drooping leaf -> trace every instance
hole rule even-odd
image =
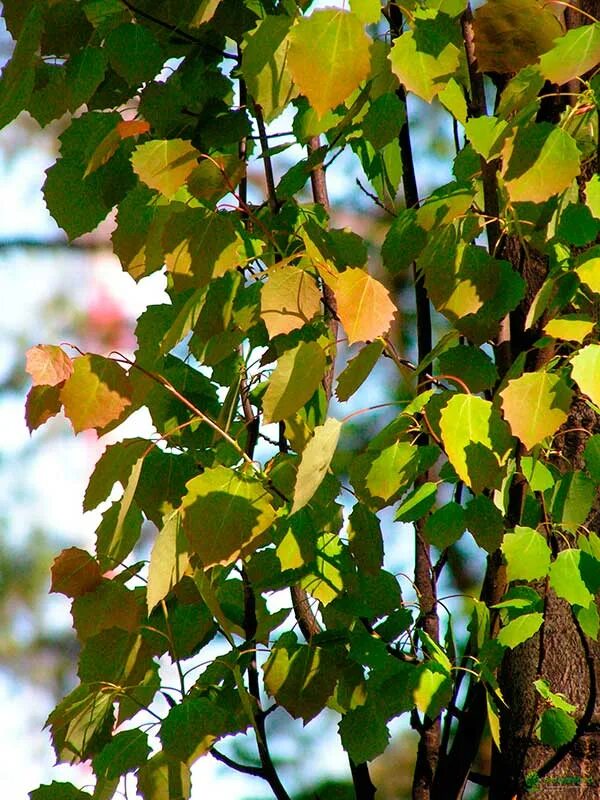
[[[41,4],[32,3],[29,7],[16,43],[15,49],[8,64],[4,66],[0,82],[0,128],[4,127],[26,108],[34,85],[34,65],[44,24],[44,13]]]
[[[90,794],[78,789],[72,783],[54,781],[50,784],[45,784],[41,786],[29,793],[30,800],[90,800]]]
[[[69,96],[69,108],[73,112],[89,100],[104,79],[107,67],[107,57],[105,51],[99,47],[87,46],[70,58],[66,67],[66,84]]]
[[[514,435],[518,436],[529,450],[548,436],[554,434],[567,417],[571,402],[572,392],[561,378],[555,374],[543,372],[525,373],[518,378],[509,381],[507,387],[500,393],[504,415],[508,422]]]
[[[417,488],[406,497],[399,507],[394,518],[399,521],[406,522],[413,522],[423,517],[431,508],[435,501],[437,493],[437,484],[428,480]]]
[[[466,527],[466,523],[464,509],[458,504],[454,502],[450,502],[435,511],[427,518],[424,528],[424,535],[427,541],[441,550],[445,549],[458,540],[463,533]]]
[[[355,763],[360,763],[374,759],[384,751],[388,745],[390,737],[389,731],[384,716],[372,702],[364,706],[359,706],[343,715],[338,727],[341,740],[345,750]],[[368,730],[368,737],[364,734]]]
[[[550,320],[544,327],[544,332],[552,337],[565,340],[575,341],[581,344],[594,328],[595,324],[593,320],[583,318],[577,315],[566,315],[564,316]]]
[[[354,459],[350,467],[350,477],[353,485],[359,497],[368,503],[369,507],[376,509],[381,508],[394,498],[414,480],[419,467],[419,449],[410,442],[397,441],[379,451],[375,450],[368,450]]]
[[[116,778],[144,765],[151,751],[148,742],[147,734],[138,728],[117,733],[112,739],[93,760],[94,772],[98,778]]]
[[[173,800],[173,798],[189,798],[191,790],[191,779],[189,766],[183,762],[172,757],[162,751],[157,753],[142,766],[137,774],[137,789],[143,800]]]
[[[369,39],[356,15],[339,9],[318,9],[309,16],[300,19],[289,34],[288,64],[294,82],[321,116],[343,102],[350,94],[368,76],[370,69]]]
[[[101,573],[97,561],[87,552],[75,546],[64,550],[55,559],[51,569],[52,579],[50,591],[62,593],[69,597],[75,598],[94,590],[101,582]]]
[[[359,502],[354,507],[349,518],[348,535],[350,551],[356,560],[360,568],[368,574],[376,574],[383,566],[383,559],[384,555],[383,540],[379,521],[376,515]]]
[[[360,341],[369,341],[386,334],[389,330],[397,310],[391,299],[387,289],[367,272],[358,268],[349,268],[338,276],[333,288],[337,303],[337,312],[346,332],[350,345]]]
[[[236,156],[227,154],[221,155],[216,155],[202,159],[200,163],[190,174],[187,180],[187,188],[194,197],[210,202],[215,202],[236,188],[246,173],[246,164]]]
[[[41,385],[32,387],[28,393],[25,406],[25,418],[27,426],[30,432],[38,428],[48,420],[60,412],[62,404],[60,397],[60,392],[62,388],[62,384],[58,384],[54,386]]]
[[[91,427],[100,430],[118,418],[131,403],[132,391],[129,381],[123,369],[113,360],[94,355],[84,355],[73,359],[73,373],[63,386],[60,397],[64,405],[65,414],[70,420],[76,434]]]
[[[489,553],[495,552],[500,545],[504,528],[504,522],[502,513],[488,496],[479,495],[468,502],[465,508],[465,524],[479,546],[483,548]]]
[[[595,434],[588,439],[584,451],[584,457],[587,469],[592,478],[596,483],[600,483],[600,434]]]
[[[550,566],[551,551],[544,536],[531,528],[516,525],[514,532],[505,534],[502,543],[501,548],[507,563],[507,577],[509,581],[518,580],[524,580],[528,581],[546,577]]]
[[[217,466],[207,470],[187,483],[187,492],[182,501],[183,527],[191,548],[200,558],[205,568],[218,564],[228,564],[251,552],[263,543],[275,518],[275,511],[271,503],[272,497],[257,479],[238,473],[223,466]]]
[[[593,596],[585,582],[582,576],[582,552],[574,548],[569,548],[559,553],[550,567],[550,584],[557,595],[572,605],[577,605],[587,608],[593,600]]]
[[[596,405],[600,405],[600,344],[590,344],[577,352],[575,356],[571,359],[572,367],[572,376],[582,392],[588,395]]]
[[[559,708],[550,708],[543,711],[536,733],[543,743],[557,749],[572,741],[575,736],[577,729],[577,723],[567,712]]]
[[[362,348],[356,356],[350,360],[345,368],[338,378],[338,383],[336,389],[336,395],[339,401],[346,401],[356,392],[368,377],[377,363],[383,351],[384,343],[380,338]]]
[[[147,186],[160,192],[168,198],[172,197],[186,182],[189,176],[198,165],[199,151],[188,141],[181,139],[170,139],[168,140],[154,140],[138,146],[133,152],[131,160],[134,170],[139,177]]]
[[[206,696],[196,698],[187,698],[182,702],[174,706],[162,723],[160,731],[160,738],[165,753],[172,758],[191,765],[198,757],[205,754],[217,739],[229,732],[229,716],[225,710]]]
[[[83,502],[83,510],[88,511],[95,508],[108,497],[114,485],[118,481],[125,487],[134,465],[138,460],[149,448],[149,441],[137,438],[139,439],[127,439],[108,446],[97,461],[87,487]]]
[[[104,43],[104,48],[115,71],[133,87],[137,87],[142,83],[155,77],[160,71],[165,61],[165,55],[161,47],[148,28],[140,24],[126,23],[110,31]]]
[[[182,526],[181,515],[175,511],[167,520],[156,538],[151,552],[147,588],[147,603],[149,613],[157,605],[182,578],[189,564],[189,556],[187,550],[187,543]]]
[[[480,349],[466,345],[458,345],[447,350],[439,355],[439,372],[447,376],[453,376],[463,381],[473,393],[481,392],[494,386],[498,378],[498,373],[496,367],[487,355]]]
[[[37,345],[29,349],[26,354],[26,370],[32,377],[33,385],[54,386],[62,383],[70,377],[73,372],[73,361],[60,347],[49,345]]]
[[[451,398],[441,412],[440,427],[445,450],[452,465],[459,475],[475,492],[480,492],[484,487],[498,488],[503,475],[505,461],[512,446],[512,440],[505,424],[490,402],[472,395],[458,394]]]
[[[297,93],[291,76],[288,60],[290,41],[288,34],[293,23],[293,18],[283,15],[277,16],[267,15],[260,22],[256,29],[245,35],[241,67],[249,92],[261,108],[266,122],[270,122],[280,114]]]
[[[326,357],[323,349],[317,342],[302,342],[298,347],[284,353],[278,361],[277,366],[270,378],[268,387],[263,399],[263,409],[266,422],[274,422],[289,418],[297,411],[308,402],[321,383],[326,367]]]
[[[303,451],[297,474],[292,511],[294,513],[304,507],[312,498],[324,479],[334,454],[340,434],[342,423],[334,418],[328,418],[324,424],[315,428],[313,437],[309,441]]]
[[[566,472],[556,483],[551,502],[550,511],[553,521],[572,533],[576,533],[581,525],[584,525],[595,501],[596,487],[593,480],[580,470]]]
[[[267,281],[261,288],[261,316],[271,337],[281,334],[289,333],[293,330],[300,328],[308,322],[319,312],[321,305],[321,294],[312,276],[305,271],[292,266],[288,266],[275,270],[271,270]]]

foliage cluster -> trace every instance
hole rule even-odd
[[[156,434],[107,446],[89,481],[83,509],[95,509],[120,482],[124,494],[104,511],[94,554],[70,547],[54,561],[51,588],[72,598],[73,623],[81,646],[77,686],[47,720],[58,760],[93,763],[96,800],[113,797],[123,777],[133,772],[143,800],[190,797],[190,765],[207,752],[238,770],[264,778],[278,800],[288,797],[269,753],[268,716],[278,707],[307,723],[328,707],[339,714],[339,730],[359,798],[373,797],[367,764],[389,744],[388,722],[406,713],[422,738],[415,773],[414,797],[460,797],[476,748],[462,776],[453,756],[465,687],[483,691],[485,721],[499,749],[504,702],[497,672],[503,657],[543,629],[548,590],[571,605],[580,632],[596,640],[599,630],[600,536],[586,527],[600,484],[600,434],[587,436],[580,465],[556,458],[557,443],[576,401],[597,413],[600,402],[600,347],[597,324],[600,283],[600,178],[588,169],[598,148],[600,22],[566,30],[561,6],[529,0],[492,0],[472,14],[464,0],[411,0],[382,9],[379,0],[351,0],[345,8],[310,9],[304,0],[25,0],[5,0],[3,17],[17,45],[0,81],[0,125],[26,110],[42,125],[70,112],[57,162],[48,172],[44,192],[49,211],[71,240],[95,228],[116,207],[112,245],[124,269],[137,281],[164,267],[170,304],[150,306],[137,321],[135,355],[68,353],[57,345],[36,345],[26,356],[33,383],[25,413],[31,431],[62,410],[76,431],[110,432],[141,407],[149,411]],[[398,301],[368,269],[369,242],[330,224],[325,172],[342,150],[354,154],[390,221],[380,255],[391,280],[414,268],[418,350],[415,368],[393,342]],[[441,636],[436,589],[450,551],[468,531],[488,557],[496,594],[471,599],[470,640],[457,651],[451,619]],[[406,94],[443,106],[454,124],[457,146],[450,183],[419,199],[410,149]],[[412,379],[411,395],[359,452],[344,453],[338,443],[354,410],[352,398],[384,357]],[[583,710],[538,675],[536,735],[557,753],[579,734]],[[382,528],[381,513],[393,507],[395,521],[415,525],[415,608],[404,602],[399,578],[386,569],[385,544],[397,531]],[[241,765],[219,750],[218,741],[241,733],[255,737],[257,763]],[[31,800],[86,799],[90,794],[57,782],[33,791]],[[149,563],[132,558],[145,521],[157,528]],[[271,136],[269,125],[294,110],[289,136]],[[249,162],[264,170],[264,196],[247,183]],[[303,154],[278,178],[276,166],[301,145]],[[495,111],[487,106],[484,71],[495,80]],[[350,411],[340,420],[328,410],[333,393]],[[444,334],[432,342],[431,311],[444,322]],[[163,684],[166,662],[177,669],[178,687]],[[360,346],[345,364],[338,350],[341,341]],[[207,664],[204,647],[219,640],[221,654]],[[458,789],[438,784],[456,766]]]

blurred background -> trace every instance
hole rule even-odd
[[[29,386],[24,370],[25,350],[36,343],[72,343],[85,350],[106,354],[115,349],[130,354],[136,347],[133,331],[136,318],[148,304],[164,301],[164,276],[159,272],[136,283],[122,271],[110,248],[111,219],[70,246],[47,212],[41,192],[46,170],[57,158],[57,138],[69,122],[63,117],[43,130],[29,114],[23,114],[0,134],[0,498],[0,701],[3,723],[0,727],[0,797],[22,800],[39,784],[66,778],[84,787],[89,779],[85,767],[53,767],[54,755],[42,725],[58,699],[75,685],[76,642],[70,628],[69,602],[62,595],[48,595],[50,565],[60,549],[74,545],[91,549],[101,510],[83,515],[81,501],[92,467],[108,442],[88,432],[75,437],[69,423],[59,415],[30,436],[24,421],[24,402]],[[337,800],[353,798],[346,759],[334,735],[336,718],[314,721],[305,728],[282,715],[274,720],[273,749],[282,767],[282,776],[297,800],[319,797]],[[377,251],[391,219],[368,195],[368,182],[351,153],[338,158],[328,176],[334,227],[349,226],[371,243],[371,269],[383,279]],[[454,147],[449,118],[440,107],[415,104],[409,108],[421,197],[451,178],[450,167]],[[371,768],[380,800],[408,798],[415,739],[404,721],[394,725],[392,746]],[[195,797],[211,797],[218,790],[220,800],[262,800],[267,794],[260,780],[237,775],[207,756],[194,769]],[[402,311],[402,322],[396,333],[403,355],[413,357],[411,336],[412,298],[409,275],[397,277],[392,288]],[[475,580],[472,560],[458,547],[451,560],[453,580],[447,585],[449,595],[457,585],[465,593]],[[367,404],[398,396],[397,374],[384,374],[377,384],[382,395],[367,398]],[[412,551],[411,535],[405,537],[406,546],[394,556],[398,570],[410,570]],[[0,19],[0,67],[8,58],[14,46]],[[110,441],[132,434],[131,426],[144,424],[134,417],[126,430],[119,430]],[[290,118],[276,122],[280,130],[289,130]],[[297,155],[291,150],[288,167]],[[262,178],[255,176],[257,190]]]

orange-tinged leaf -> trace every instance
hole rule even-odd
[[[572,366],[572,376],[582,392],[589,396],[593,403],[600,405],[600,344],[590,344],[579,351],[571,360]]]
[[[311,16],[300,19],[289,35],[290,45],[288,56],[288,63],[293,80],[320,116],[343,102],[370,73],[370,41],[361,22],[353,13],[330,8],[315,11]]]
[[[67,380],[73,372],[73,361],[60,347],[51,345],[37,345],[28,349],[26,356],[26,371],[31,375],[34,386],[55,386]]]
[[[54,386],[43,385],[33,386],[30,390],[26,399],[25,412],[25,418],[28,429],[31,432],[39,427],[52,417],[59,413],[62,406],[60,398],[60,394],[63,384],[57,384]]]
[[[350,346],[356,342],[372,340],[388,332],[397,309],[387,289],[378,281],[361,268],[349,268],[339,275],[334,287],[334,292],[337,304],[337,312],[346,332]]]
[[[150,141],[138,146],[134,151],[131,158],[134,171],[147,186],[157,190],[167,197],[172,197],[185,183],[192,172],[198,165],[198,160],[201,154],[190,142],[182,139],[172,139]]]
[[[313,277],[303,270],[295,267],[285,267],[270,272],[268,281],[263,285],[261,293],[261,315],[271,338],[279,334],[288,333],[301,327],[312,319],[320,310],[321,295]]]
[[[555,374],[543,372],[535,372],[526,374],[508,382],[508,386],[500,393],[504,415],[510,426],[513,433],[530,449],[548,436],[554,434],[567,418],[571,400],[572,393],[565,381]]]
[[[100,356],[88,354],[74,359],[74,372],[63,386],[60,397],[64,405],[65,414],[70,420],[76,433],[89,428],[100,430],[118,418],[131,403],[131,388],[129,380],[125,372],[115,361]]]
[[[125,139],[134,136],[149,132],[151,126],[146,120],[124,120],[117,124],[117,130],[121,139]]]
[[[62,551],[55,559],[51,569],[52,578],[50,591],[54,593],[61,593],[71,598],[75,598],[94,590],[100,583],[102,578],[99,566],[96,560],[86,551],[76,547],[71,547]]]

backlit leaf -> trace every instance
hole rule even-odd
[[[322,347],[315,342],[302,342],[298,347],[284,353],[279,359],[276,367],[269,380],[269,384],[263,399],[263,410],[266,422],[274,422],[288,418],[308,402],[321,383],[326,367],[326,358]]]
[[[349,345],[361,341],[369,341],[386,334],[389,330],[397,310],[387,289],[367,272],[358,268],[349,268],[339,275],[334,286],[338,314],[346,332]]]
[[[26,108],[34,85],[34,65],[44,22],[44,12],[42,6],[37,3],[31,3],[25,18],[23,26],[17,39],[15,49],[9,62],[4,66],[0,82],[0,128],[4,127]]]
[[[550,567],[550,585],[557,595],[572,605],[578,605],[587,608],[593,600],[593,596],[582,576],[581,568],[582,554],[581,550],[570,548],[559,553]]]
[[[334,418],[328,418],[324,424],[315,428],[313,437],[309,441],[303,451],[297,474],[292,511],[294,513],[305,506],[312,498],[324,479],[334,454],[340,434],[342,423]]]
[[[170,756],[162,751],[155,754],[137,773],[137,789],[143,800],[172,800],[176,798],[189,798],[191,790],[191,783],[190,768],[184,763]]]
[[[576,315],[569,315],[550,320],[544,327],[544,332],[554,338],[579,342],[580,344],[591,332],[595,326],[595,322]]]
[[[502,543],[501,548],[507,563],[507,577],[509,581],[518,580],[528,581],[545,577],[549,572],[551,552],[545,537],[537,531],[527,527],[516,526],[514,532],[505,534]]]
[[[146,733],[138,729],[133,729],[117,733],[112,739],[93,760],[94,772],[98,778],[116,778],[145,764],[151,751]]]
[[[308,322],[319,312],[321,305],[321,294],[312,276],[305,271],[291,266],[287,266],[282,268],[270,271],[268,279],[261,289],[261,317],[265,323],[270,337],[290,332],[301,327]]]
[[[542,202],[568,188],[580,170],[580,154],[574,139],[562,128],[543,122],[517,128],[513,136],[508,139],[503,148],[503,164],[502,175],[507,190],[512,201]]]
[[[198,166],[199,152],[190,142],[182,139],[172,139],[168,140],[154,140],[138,146],[133,152],[131,160],[135,172],[146,185],[160,192],[167,197],[171,197],[183,186],[194,169]]]
[[[559,376],[544,372],[527,373],[516,379],[509,381],[507,387],[500,393],[504,415],[510,426],[512,431],[525,445],[529,449],[554,433],[567,418],[570,406],[572,393],[566,384]]]
[[[205,754],[216,740],[228,732],[229,726],[229,719],[226,711],[207,697],[186,697],[184,701],[172,707],[160,726],[160,737],[163,748],[167,755],[180,761],[191,764],[199,757]]]
[[[73,362],[74,368],[73,373],[61,390],[61,399],[64,405],[65,414],[70,420],[76,434],[91,427],[100,430],[118,418],[131,403],[131,386],[123,369],[113,360],[94,355],[86,355],[75,358]]]
[[[187,550],[187,544],[182,527],[181,516],[180,512],[174,512],[167,520],[164,526],[157,536],[153,545],[150,560],[147,588],[147,603],[149,613],[169,592],[182,578],[189,564],[189,556]]]
[[[27,395],[25,407],[25,418],[27,426],[30,432],[38,428],[48,420],[60,412],[62,405],[60,397],[60,392],[62,388],[62,384],[58,384],[54,386],[39,385],[31,387]]]
[[[67,380],[73,372],[73,361],[60,347],[49,345],[37,345],[29,349],[26,354],[26,371],[31,375],[34,385],[55,386]]]
[[[359,502],[354,507],[349,517],[348,534],[350,551],[356,560],[360,568],[368,574],[376,574],[383,566],[383,559],[384,555],[382,534],[379,521],[376,515]]]
[[[580,350],[571,360],[572,366],[572,376],[582,392],[588,395],[596,405],[600,405],[600,345],[596,344],[590,344]]]
[[[564,84],[594,68],[600,63],[600,23],[596,22],[572,29],[556,39],[551,49],[542,55],[540,59],[540,70],[543,76],[552,83]]]
[[[308,17],[302,17],[289,34],[288,64],[294,82],[321,116],[341,103],[370,73],[370,40],[357,16],[339,9],[317,9]]]
[[[339,376],[336,391],[337,398],[341,401],[346,401],[356,392],[368,377],[379,360],[384,348],[384,344],[381,339],[377,339],[361,349],[358,354],[351,359],[343,371]]]
[[[505,647],[514,648],[531,638],[540,628],[544,620],[544,615],[539,612],[522,615],[512,620],[500,630],[496,639]]]
[[[205,568],[218,564],[228,564],[251,552],[263,543],[275,518],[275,512],[271,503],[272,497],[258,480],[236,472],[223,466],[217,466],[207,470],[187,483],[187,492],[182,501],[183,527],[192,550],[198,554]]]
[[[576,272],[582,282],[594,293],[600,294],[600,252],[597,248],[593,248],[586,253],[582,254],[578,260],[579,264],[576,268]]]

